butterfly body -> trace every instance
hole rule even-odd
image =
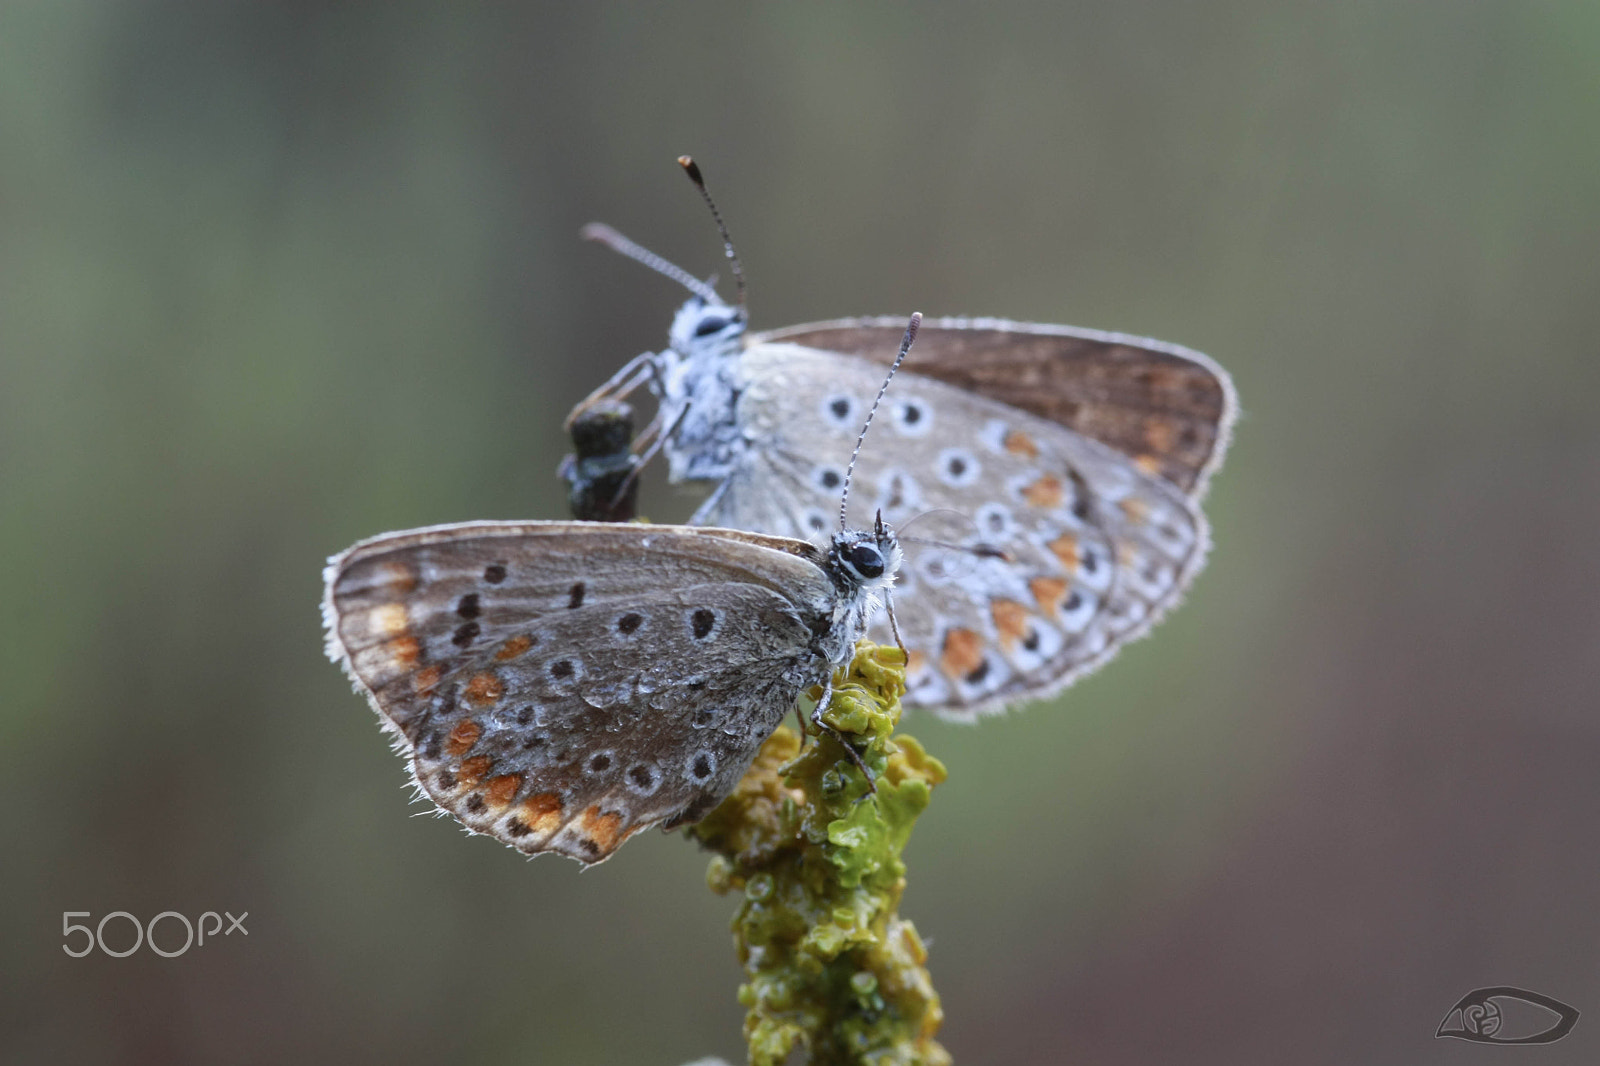
[[[899,566],[893,530],[836,534],[825,549],[804,541],[720,529],[576,522],[476,522],[388,534],[359,543],[328,562],[324,608],[329,657],[341,663],[408,755],[420,790],[471,830],[493,836],[527,853],[558,852],[587,863],[600,862],[642,827],[695,821],[731,791],[764,741],[804,690],[826,682],[835,666],[846,661]]]
[[[1210,536],[1199,501],[1225,450],[1236,404],[1228,374],[1201,353],[1140,337],[993,319],[926,319],[886,411],[886,427],[859,461],[856,513],[878,510],[906,534],[907,563],[893,603],[911,659],[907,702],[959,720],[1056,692],[1143,633],[1175,603],[1204,562]],[[825,542],[856,432],[902,324],[898,318],[845,319],[750,334],[740,310],[697,294],[675,316],[667,350],[647,356],[667,435],[662,443],[671,480],[709,483],[713,491],[689,521]],[[881,618],[870,635],[883,643],[893,639]]]

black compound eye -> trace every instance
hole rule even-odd
[[[706,336],[720,331],[728,325],[728,319],[713,316],[702,319],[695,328],[694,337]]]
[[[879,577],[884,573],[885,563],[882,555],[877,548],[869,544],[860,544],[847,549],[844,554],[847,562],[862,577],[870,579]]]

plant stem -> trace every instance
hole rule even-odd
[[[738,998],[747,1009],[745,1028],[751,1066],[781,1066],[798,1044],[812,1066],[851,1064],[945,1066],[951,1058],[934,1038],[943,1016],[925,964],[926,951],[912,924],[896,913],[907,880],[900,852],[946,769],[911,737],[893,734],[904,689],[904,662],[900,650],[862,643],[851,663],[838,671],[825,721],[851,738],[876,780],[876,795],[838,742],[824,734],[803,748],[796,732],[783,726],[768,739],[747,775],[727,799],[688,833],[715,854],[707,874],[711,888],[718,893],[743,892],[733,924],[737,949],[746,977]]]

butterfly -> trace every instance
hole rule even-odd
[[[638,829],[695,822],[729,794],[802,691],[824,686],[811,720],[822,730],[833,670],[848,662],[901,564],[898,538],[880,518],[867,530],[838,529],[822,548],[806,540],[727,529],[592,522],[471,522],[390,533],[359,542],[327,562],[323,608],[327,655],[341,665],[409,759],[415,783],[437,806],[467,826],[528,853],[555,852],[588,864],[605,860]],[[902,357],[917,332],[915,315],[901,345]]]
[[[1228,373],[1202,353],[1151,339],[1068,327],[982,318],[926,319],[888,410],[888,428],[861,463],[858,507],[879,511],[900,529],[906,560],[892,602],[910,658],[907,703],[959,720],[1051,695],[1106,661],[1174,606],[1204,563],[1211,539],[1200,501],[1226,450],[1238,403]],[[574,416],[647,385],[659,401],[658,415],[640,437],[641,462],[663,453],[670,480],[714,486],[689,523],[738,528],[822,542],[832,525],[829,511],[851,453],[852,433],[900,326],[889,318],[847,318],[756,333],[748,332],[742,267],[697,166],[686,156],[679,160],[712,210],[739,290],[735,303],[721,300],[714,287],[597,223],[583,233],[678,281],[693,293],[672,320],[667,349],[637,356],[575,409]],[[880,618],[868,635],[885,643],[892,636]]]

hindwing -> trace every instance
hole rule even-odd
[[[902,371],[858,460],[848,517],[858,525],[878,511],[898,527],[907,560],[894,589],[893,604],[910,657],[907,702],[956,719],[1001,709],[1009,702],[1049,695],[1108,658],[1171,607],[1203,563],[1209,536],[1199,507],[1178,486],[1109,446],[1061,424],[929,376]],[[752,438],[738,465],[696,515],[694,521],[821,539],[837,522],[835,504],[860,421],[881,380],[880,366],[866,359],[771,341],[744,354],[747,380],[737,414]],[[878,617],[869,634],[883,643],[893,640],[886,617]]]

